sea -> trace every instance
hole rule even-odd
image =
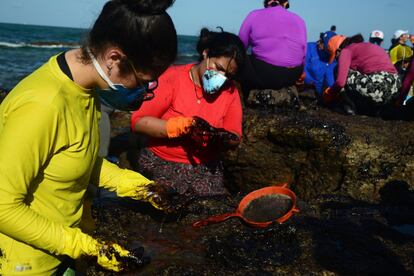
[[[30,25],[0,23],[0,89],[7,91],[11,90],[19,81],[39,67],[55,54],[74,48],[79,47],[84,40],[88,31],[87,29]],[[175,64],[183,64],[196,61],[198,57],[196,50],[196,43],[198,38],[194,36],[178,35],[178,55]]]

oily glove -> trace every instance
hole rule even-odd
[[[219,148],[222,150],[228,149],[236,146],[240,143],[240,139],[238,135],[234,133],[228,131],[223,128],[216,128],[212,126],[205,120],[199,117],[194,117],[194,125],[191,131],[190,135],[191,139],[199,145],[203,147],[210,146],[214,146]]]
[[[236,134],[232,132],[226,130],[222,128],[216,128],[215,131],[214,135],[212,138],[212,144],[223,150],[225,150],[236,147],[240,142],[240,137]]]
[[[119,245],[114,243],[98,242],[96,249],[93,255],[97,257],[97,263],[105,269],[118,272],[124,269],[122,261],[130,255],[129,251],[126,250]]]
[[[127,250],[126,250],[116,243],[111,243],[97,240],[88,235],[83,233],[79,228],[63,228],[63,239],[64,237],[63,248],[58,252],[61,254],[67,255],[74,259],[78,258],[82,255],[95,256],[97,257],[97,263],[104,268],[110,270],[118,272],[124,269],[132,261],[137,265],[144,265],[148,263],[148,258],[142,256],[143,254],[137,255],[132,254]]]
[[[191,117],[184,117],[180,116],[178,117],[174,117],[167,120],[166,125],[166,129],[167,137],[170,138],[176,138],[184,136],[190,133],[194,123],[194,119]]]
[[[174,212],[178,207],[174,203],[174,198],[177,194],[175,190],[165,185],[161,185],[157,184],[152,181],[144,186],[136,182],[136,176],[131,173],[126,174],[123,181],[118,184],[118,187],[116,192],[118,196],[123,197],[129,197],[135,200],[141,200],[149,202],[151,205],[157,209],[162,210],[168,213]]]
[[[143,247],[130,251],[126,250],[119,245],[115,243],[99,242],[97,260],[98,264],[106,269],[118,272],[128,270],[135,270],[147,264],[151,261],[150,257],[144,255],[144,251]]]
[[[148,186],[152,186],[155,183],[142,175],[134,171],[120,168],[116,165],[103,159],[98,165],[96,171],[99,171],[99,177],[94,176],[94,179],[98,179],[99,187],[104,188],[115,193],[121,197],[129,197],[135,200],[142,200],[151,203],[155,208],[160,209],[164,208],[163,204],[158,203],[158,198],[155,193],[151,193]]]
[[[210,125],[207,121],[199,117],[195,116],[194,119],[193,127],[191,129],[190,134],[191,140],[195,142],[197,144],[202,147],[204,147],[208,146],[212,139],[214,137],[216,133],[216,129]]]

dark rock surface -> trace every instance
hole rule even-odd
[[[300,104],[288,96],[279,98],[286,103],[263,107],[259,105],[244,110],[244,133],[242,145],[236,150],[225,155],[227,185],[234,195],[230,198],[216,198],[195,201],[179,214],[166,216],[155,211],[147,205],[123,199],[99,198],[94,202],[93,212],[96,225],[93,235],[108,240],[115,241],[129,248],[143,245],[152,260],[151,264],[139,270],[122,273],[129,275],[414,275],[414,194],[412,190],[413,181],[414,151],[412,123],[403,121],[390,121],[362,116],[345,116],[317,106],[311,96],[305,94],[300,97]],[[212,215],[234,212],[243,196],[252,190],[281,182],[289,182],[291,188],[298,195],[300,212],[284,224],[275,224],[265,229],[257,229],[249,227],[236,218],[201,228],[192,228],[192,223]],[[137,139],[129,134],[129,114],[117,112],[112,117],[113,126],[111,152],[120,157],[120,166],[131,168],[136,167]],[[84,268],[88,275],[112,275],[97,266],[93,260],[86,260]]]
[[[307,104],[305,110],[297,111],[295,109],[260,107],[253,109],[248,108],[244,110],[243,142],[239,148],[225,155],[228,186],[236,190],[249,191],[262,187],[287,181],[302,199],[309,200],[321,194],[338,194],[347,195],[355,199],[372,202],[379,201],[379,191],[385,184],[395,181],[406,181],[412,188],[414,177],[414,143],[412,138],[414,134],[414,123],[405,121],[387,121],[377,118],[362,116],[351,116],[339,114],[324,108],[319,108],[312,102]]]
[[[123,273],[123,275],[412,275],[414,271],[413,257],[414,251],[414,237],[397,231],[390,223],[394,219],[405,219],[405,223],[413,221],[414,204],[394,206],[391,202],[379,204],[370,204],[345,197],[335,196],[320,197],[310,204],[299,202],[300,214],[293,216],[286,224],[276,224],[264,229],[258,229],[247,226],[235,217],[224,222],[194,229],[191,224],[196,221],[214,215],[234,211],[242,197],[236,196],[230,199],[220,198],[196,201],[180,214],[166,216],[155,212],[144,205],[121,199],[98,199],[94,205],[94,215],[97,222],[97,227],[94,235],[107,240],[112,240],[131,248],[144,245],[147,254],[152,258],[152,262],[144,268]],[[88,275],[112,275],[112,273],[102,270],[90,260],[86,270]]]
[[[252,108],[244,108],[243,133],[243,141],[237,149],[224,154],[227,185],[232,192],[248,192],[255,189],[279,183],[287,182],[302,200],[311,200],[320,195],[327,194],[345,195],[355,199],[370,202],[378,202],[380,198],[379,190],[387,184],[397,181],[406,182],[411,189],[414,182],[414,123],[410,121],[390,120],[358,115],[353,116],[345,115],[318,106],[309,92],[301,92],[300,97],[300,106],[293,100],[286,100],[290,95],[278,98],[284,103],[269,107],[257,105]],[[129,113],[116,112],[112,118],[113,138],[110,151],[121,157],[121,166],[132,168],[136,168],[136,137],[129,136]]]

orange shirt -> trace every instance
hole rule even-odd
[[[142,117],[150,116],[167,120],[172,117],[183,116],[187,117],[196,116],[203,118],[215,127],[222,128],[235,133],[241,137],[242,133],[242,109],[238,90],[232,85],[225,90],[220,91],[218,97],[211,99],[203,93],[202,88],[195,85],[190,78],[190,68],[195,64],[188,64],[186,65],[172,66],[160,77],[158,87],[154,92],[156,96],[151,100],[143,103],[140,109],[134,112],[131,119],[131,124],[132,128]],[[204,163],[218,158],[218,153],[216,149],[211,146],[201,150],[185,137],[176,139],[169,139],[165,138],[161,139],[149,137],[148,146],[151,151],[159,157],[165,160],[183,163]]]

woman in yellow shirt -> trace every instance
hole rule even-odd
[[[405,75],[406,71],[407,70],[413,55],[413,49],[406,44],[410,36],[408,32],[409,31],[397,30],[394,34],[393,38],[393,42],[389,52],[390,57],[392,62],[396,68],[400,75]]]
[[[166,10],[174,0],[113,0],[107,2],[91,30],[87,41],[84,46],[53,57],[46,63],[19,83],[9,94],[0,106],[0,275],[52,275],[66,256],[75,259],[82,255],[96,256],[99,264],[105,268],[116,271],[121,270],[120,258],[128,256],[129,252],[118,245],[99,241],[82,232],[78,227],[81,218],[83,198],[88,184],[93,182],[120,195],[149,202],[155,207],[161,209],[169,208],[166,190],[136,172],[122,169],[98,157],[100,106],[98,98],[102,98],[107,104],[118,109],[135,110],[142,101],[151,96],[151,90],[155,88],[157,78],[175,60],[177,49],[177,38],[173,23]]]

